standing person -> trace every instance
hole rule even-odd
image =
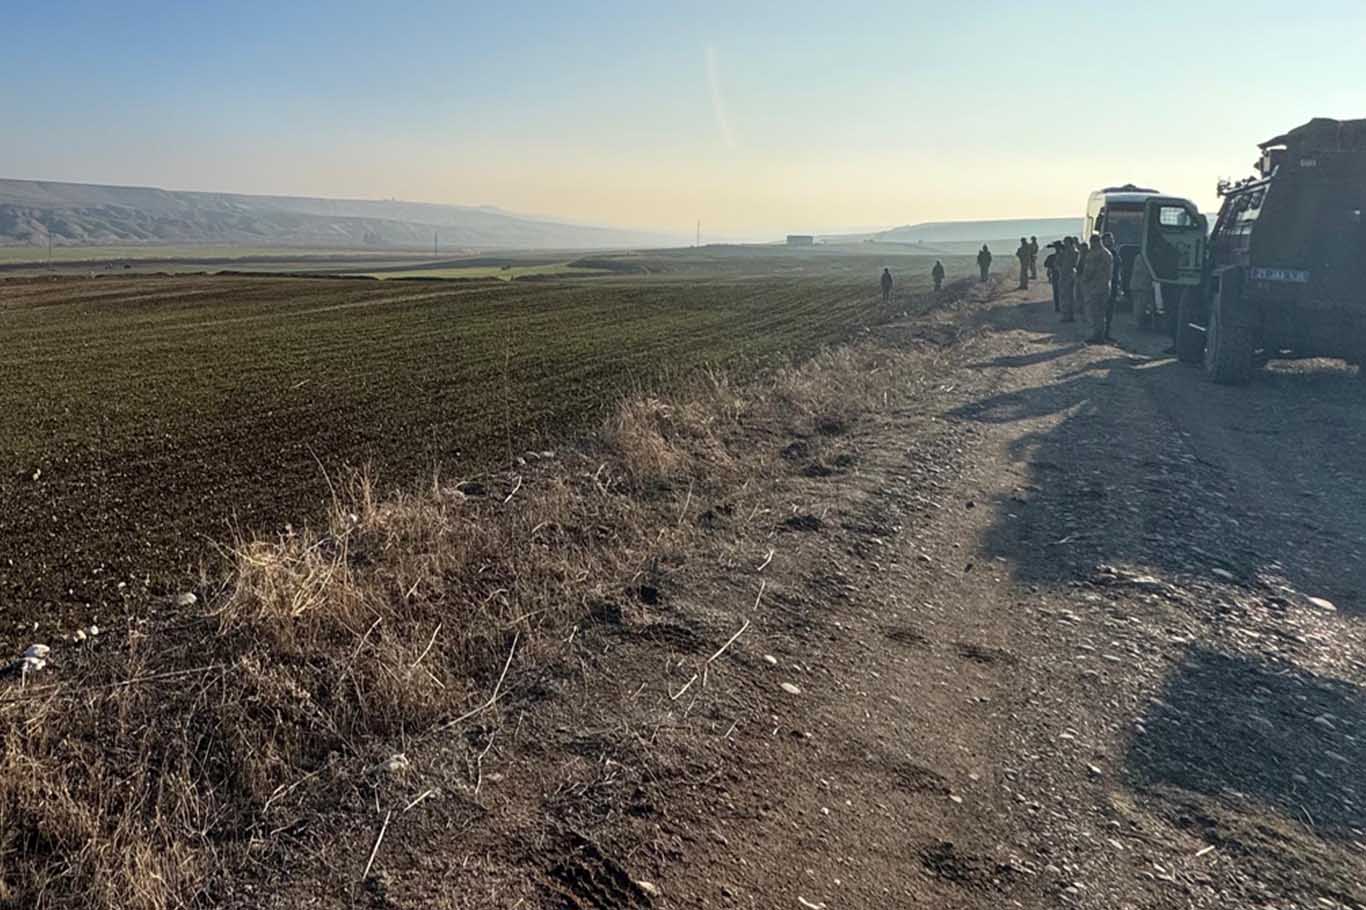
[[[1040,246],[1036,236],[1031,235],[1029,239],[1030,255],[1030,278],[1037,280],[1038,276],[1037,273],[1038,255]]]
[[[1111,326],[1114,312],[1118,298],[1122,290],[1122,261],[1117,248],[1114,235],[1110,232],[1102,234],[1102,244],[1112,257],[1112,270],[1108,297],[1105,314],[1105,329],[1104,336],[1106,340],[1111,340]]]
[[[888,268],[884,268],[880,281],[881,285],[882,301],[885,304],[891,303],[892,297],[894,280]]]
[[[1020,272],[1018,289],[1023,290],[1027,290],[1029,285],[1031,252],[1028,240],[1022,236],[1020,239],[1020,245],[1017,249],[1016,256],[1019,262],[1019,268]]]
[[[1051,288],[1052,300],[1054,307],[1055,313],[1060,312],[1059,283],[1057,269],[1057,255],[1061,244],[1055,241],[1048,246],[1054,251],[1046,257],[1044,263],[1046,276]]]
[[[985,283],[988,279],[990,266],[993,258],[988,246],[984,244],[976,257],[980,272],[980,280]]]
[[[1105,322],[1106,306],[1112,274],[1114,257],[1102,243],[1099,235],[1093,233],[1085,258],[1080,282],[1087,315],[1091,326],[1090,342],[1097,343],[1105,341]]]
[[[1079,311],[1085,316],[1085,300],[1082,293],[1081,274],[1083,270],[1086,256],[1088,252],[1088,245],[1075,237],[1077,254],[1075,270],[1075,280],[1073,285],[1074,297],[1074,312]]]
[[[1075,238],[1068,236],[1056,251],[1055,267],[1057,275],[1055,287],[1055,294],[1060,304],[1062,322],[1066,323],[1075,322],[1074,289],[1076,275],[1077,251]]]
[[[940,260],[936,260],[931,273],[935,291],[941,290],[945,275],[945,270]]]

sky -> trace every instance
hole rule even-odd
[[[954,2],[635,2],[529,3],[293,2],[23,2],[4,3],[5,73],[0,86],[0,176],[199,190],[483,204],[586,222],[691,235],[698,219],[706,237],[763,239],[783,234],[887,227],[925,221],[1080,215],[1089,191],[1132,180],[1215,207],[1215,181],[1249,174],[1258,143],[1315,116],[1366,117],[1366,6],[1362,0],[1144,0],[1138,3]]]

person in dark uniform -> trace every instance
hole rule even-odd
[[[1019,262],[1019,268],[1020,272],[1018,289],[1027,290],[1029,285],[1031,253],[1028,240],[1022,236],[1016,255]]]
[[[888,268],[884,268],[880,281],[881,281],[882,302],[886,304],[891,302],[894,282],[892,277]]]
[[[941,290],[945,275],[945,270],[941,261],[936,260],[931,273],[935,291]]]
[[[980,280],[984,282],[988,281],[990,266],[993,258],[988,246],[984,244],[976,257],[980,272]]]

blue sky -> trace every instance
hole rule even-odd
[[[1256,142],[1314,116],[1366,116],[1366,4],[1358,0],[1216,0],[1095,5],[1004,2],[588,4],[249,3],[230,4],[137,2],[6,4],[5,77],[0,83],[0,176],[154,185],[171,188],[407,199],[482,204],[598,222],[687,232],[697,218],[715,235],[746,236],[947,219],[1072,214],[1095,185],[1133,179],[1212,204],[1214,181],[1248,171]]]

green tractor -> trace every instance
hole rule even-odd
[[[1260,145],[1259,176],[1219,187],[1222,203],[1213,231],[1206,234],[1205,219],[1183,200],[1149,199],[1142,252],[1156,279],[1182,288],[1172,331],[1177,355],[1182,362],[1201,363],[1214,382],[1246,384],[1258,364],[1274,357],[1338,357],[1359,365],[1366,359],[1366,176],[1366,120],[1317,119]]]

